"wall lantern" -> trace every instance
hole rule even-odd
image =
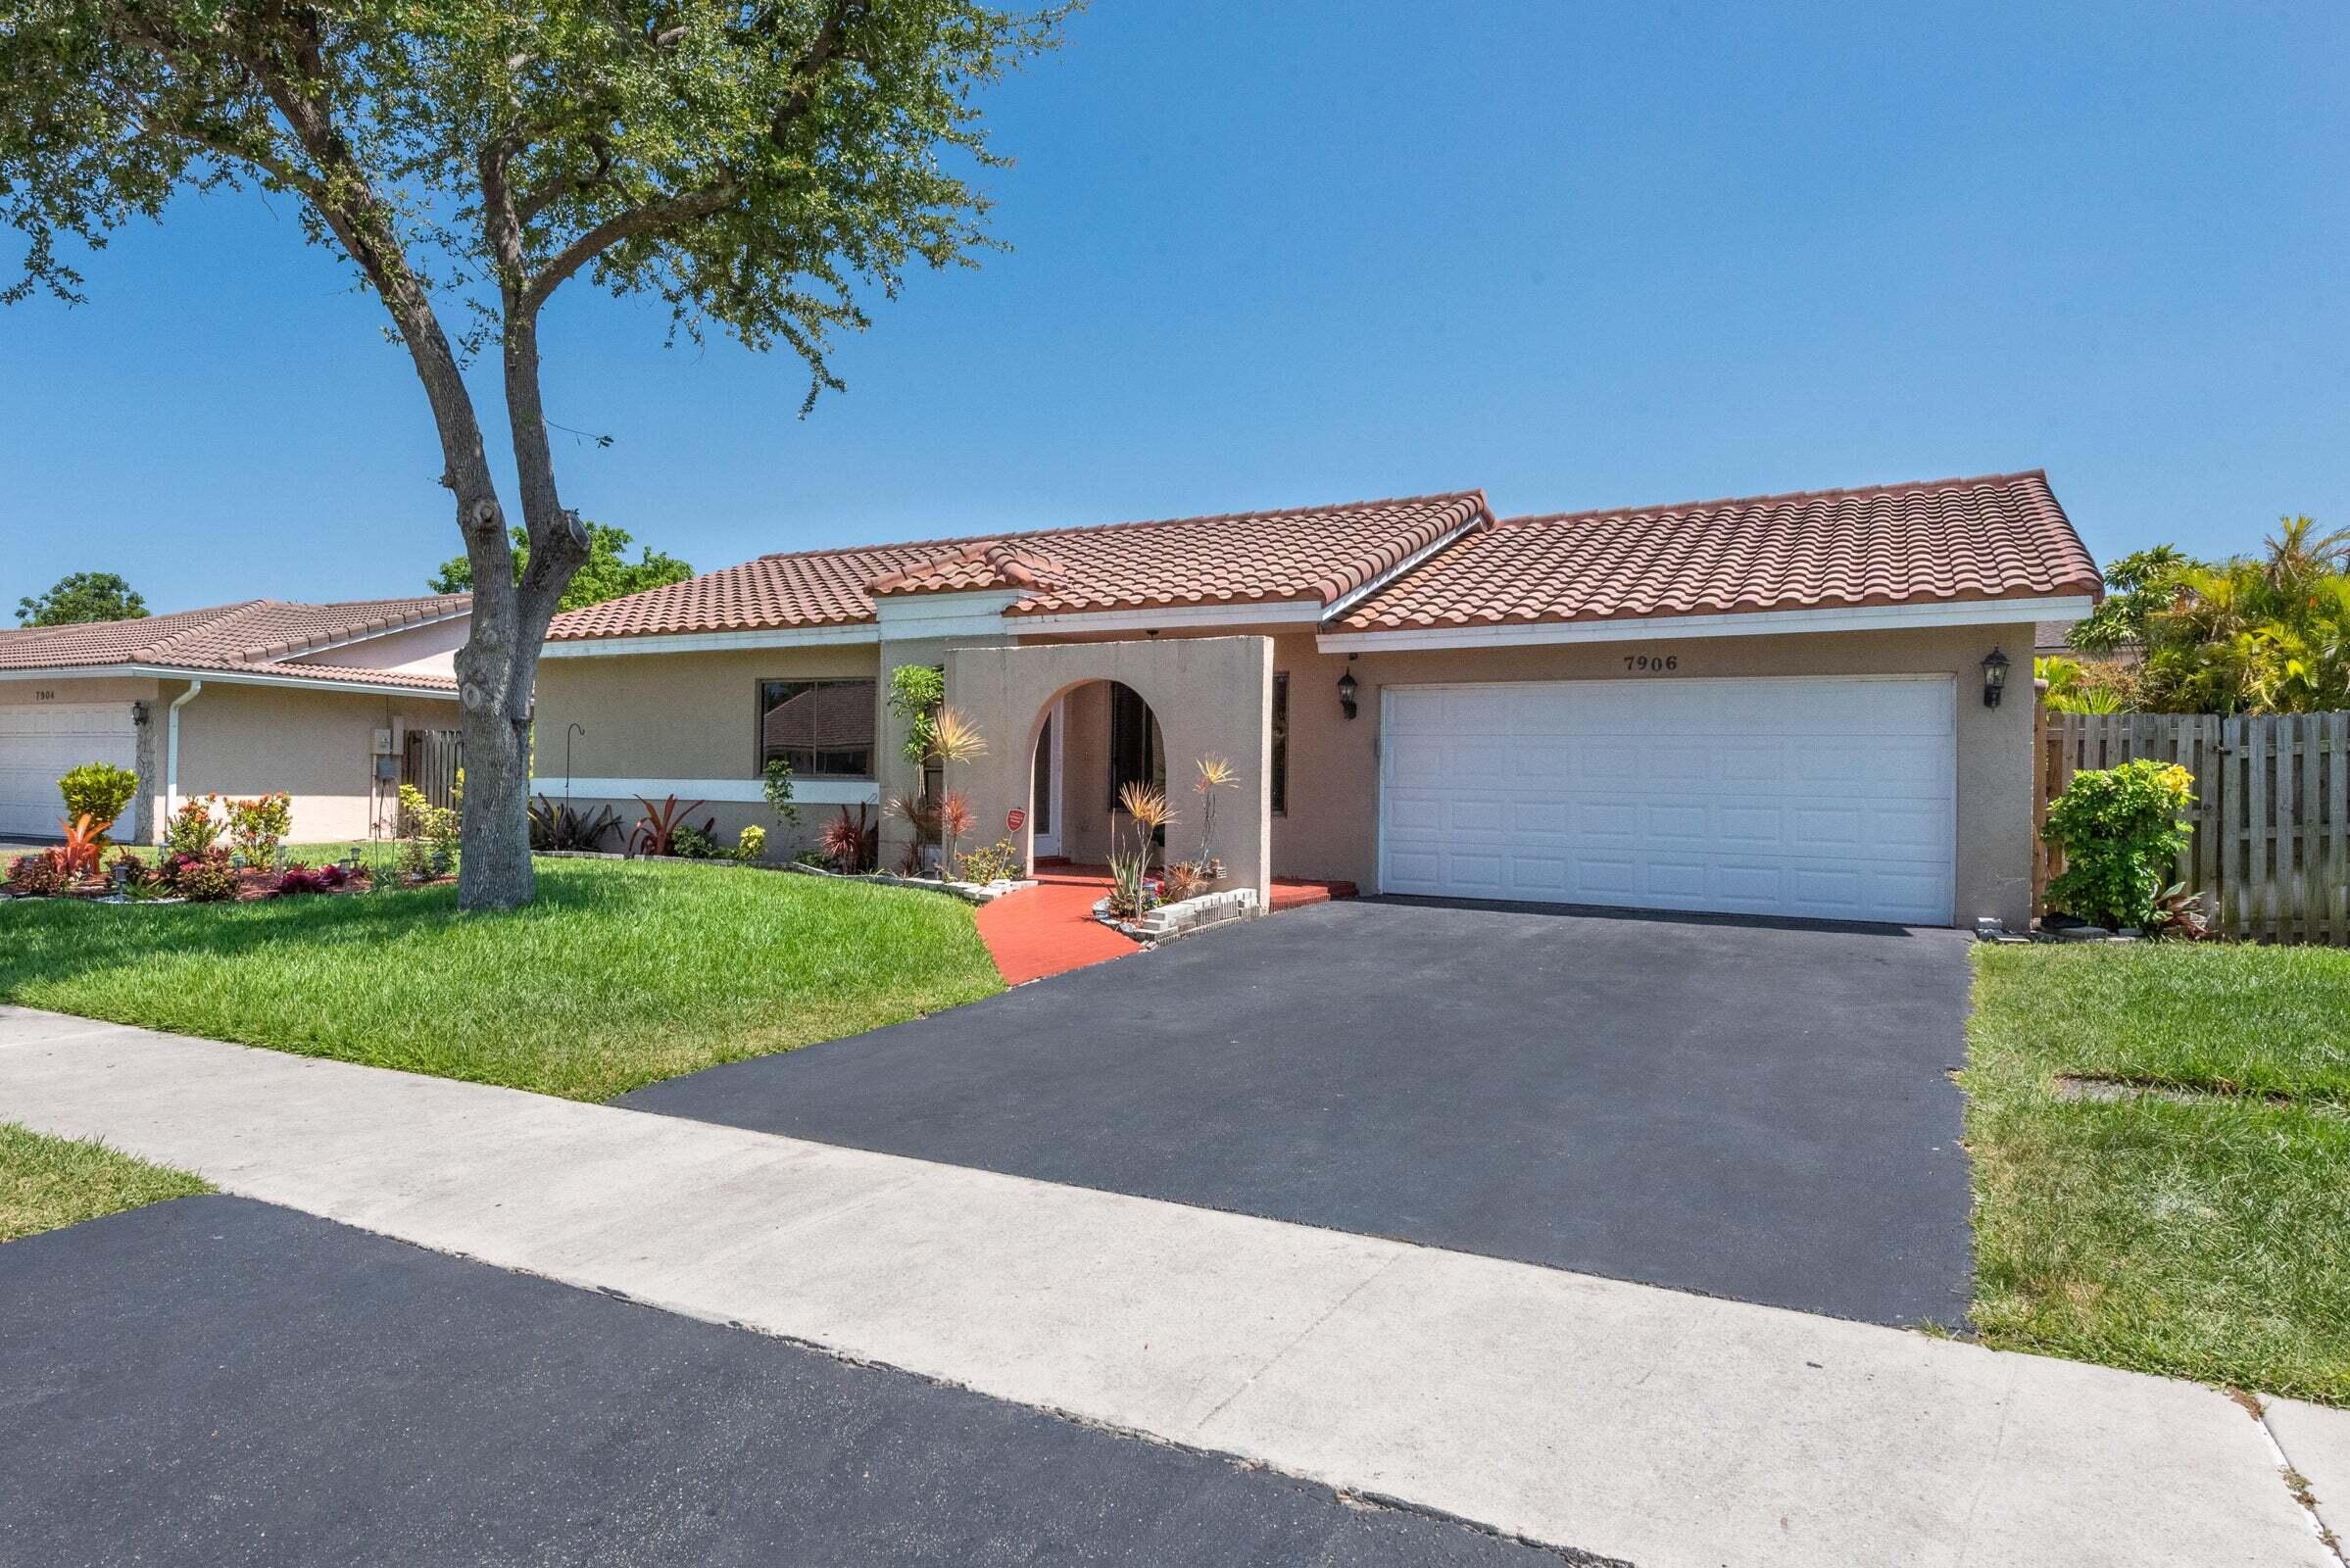
[[[1982,662],[1983,677],[1983,702],[1986,709],[2000,706],[2010,662],[1997,647]]]
[[[1357,715],[1357,681],[1348,669],[1342,674],[1337,686],[1343,711],[1346,718],[1352,721]]]

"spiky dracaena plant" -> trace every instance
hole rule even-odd
[[[931,752],[944,770],[957,764],[967,764],[985,754],[987,748],[980,730],[955,709],[942,705],[932,722]],[[939,809],[939,824],[942,842],[942,878],[955,863],[955,842],[971,828],[973,818],[966,800],[951,789],[944,791]],[[949,809],[952,802],[957,809]]]
[[[1147,875],[1155,838],[1159,830],[1177,819],[1162,788],[1137,780],[1128,782],[1119,791],[1119,805],[1133,820],[1137,837],[1137,855]]]
[[[1211,862],[1216,794],[1218,790],[1238,787],[1238,774],[1227,759],[1219,757],[1201,757],[1198,760],[1193,789],[1201,799],[1201,833],[1199,863],[1204,866]]]

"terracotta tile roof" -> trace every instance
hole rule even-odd
[[[2098,571],[2039,469],[2021,473],[1510,519],[1469,534],[1351,608],[1332,628],[1361,631],[2094,594],[2102,592]]]
[[[557,616],[550,641],[873,621],[875,598],[996,588],[1024,594],[1007,612],[1020,614],[1310,600],[1329,605],[1454,529],[1492,520],[1482,491],[1430,496],[924,542],[779,555]]]
[[[456,689],[449,677],[326,663],[279,664],[279,661],[318,648],[438,620],[466,608],[466,595],[314,604],[260,599],[136,619],[0,631],[0,669],[87,668],[94,671],[112,665],[154,665],[199,672],[262,670],[331,682],[362,682],[444,693]]]

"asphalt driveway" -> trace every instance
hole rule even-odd
[[[1959,1321],[1970,1287],[1969,1189],[1952,1070],[1963,1061],[1969,938],[1960,932],[1368,900],[1314,906],[1044,981],[942,1015],[653,1085],[619,1102],[638,1108],[1878,1322]]]

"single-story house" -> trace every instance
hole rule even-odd
[[[74,765],[101,760],[136,770],[144,787],[117,839],[152,843],[179,800],[209,794],[247,798],[281,789],[291,795],[296,841],[354,839],[392,830],[401,779],[426,779],[442,794],[454,764],[458,716],[452,660],[469,632],[469,597],[456,595],[322,604],[256,600],[137,619],[0,631],[0,833],[53,838],[63,812],[56,780]]]
[[[1202,804],[1189,786],[1199,757],[1230,760],[1240,787],[1219,794],[1216,852],[1240,886],[1291,874],[1397,894],[1943,924],[2031,914],[2033,717],[2029,660],[2038,622],[2085,614],[2102,590],[2097,568],[2039,470],[1979,477],[1551,515],[1495,517],[1481,492],[779,554],[558,617],[538,684],[538,789],[638,815],[637,797],[703,800],[724,835],[768,817],[758,779],[769,759],[789,760],[807,826],[918,787],[886,695],[892,669],[916,662],[945,668],[950,702],[977,724],[990,751],[945,779],[973,805],[977,843],[1008,836],[1024,854],[1102,861],[1123,820],[1114,804],[1122,781],[1164,777],[1183,818],[1166,831],[1170,855],[1195,853]],[[908,830],[887,824],[885,859]]]

